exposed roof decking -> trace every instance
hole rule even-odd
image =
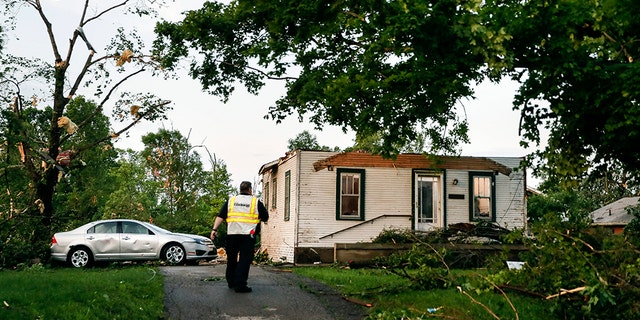
[[[513,170],[495,161],[485,157],[445,156],[432,157],[421,154],[400,154],[394,159],[386,159],[381,156],[362,152],[349,152],[347,153],[340,153],[314,163],[314,170],[319,171],[330,166],[339,167],[378,167],[401,168],[449,169],[472,170],[489,170],[499,172],[505,175],[510,175]]]

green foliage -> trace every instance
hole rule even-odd
[[[53,223],[57,228],[67,226],[70,221],[84,223],[98,218],[103,207],[109,196],[114,190],[114,186],[111,182],[109,171],[116,166],[117,153],[109,139],[93,145],[97,141],[109,134],[110,124],[108,117],[101,114],[90,116],[97,106],[94,102],[87,100],[83,97],[76,97],[67,106],[67,116],[74,119],[88,119],[85,125],[61,144],[61,149],[70,151],[83,150],[81,154],[74,156],[70,163],[65,167],[64,178],[58,183],[54,197],[54,204],[56,208],[65,208],[54,213]]]
[[[575,199],[570,199],[565,206],[550,202],[546,208],[549,212],[531,224],[531,236],[516,230],[503,239],[506,241],[523,243],[531,249],[521,253],[519,258],[526,263],[523,270],[505,270],[506,252],[487,260],[489,274],[485,277],[458,277],[449,269],[453,253],[418,238],[411,250],[376,259],[376,265],[391,273],[407,279],[417,288],[429,290],[457,286],[460,290],[474,292],[478,294],[493,292],[496,288],[513,289],[541,298],[548,297],[554,317],[565,319],[632,319],[640,310],[640,277],[637,272],[640,268],[640,251],[637,234],[628,229],[627,236],[612,235],[609,230],[592,227],[588,212],[583,210]],[[378,236],[379,240],[389,239],[393,243],[396,239],[398,231],[387,231]],[[561,200],[567,193],[556,195]],[[630,208],[632,213],[637,212],[637,208]],[[615,307],[616,315],[610,314]]]
[[[150,169],[149,176],[158,183],[161,190],[159,194],[161,205],[168,208],[168,215],[172,216],[185,215],[196,209],[196,200],[198,196],[207,192],[207,176],[203,169],[199,154],[195,151],[186,138],[180,132],[161,129],[156,133],[150,133],[141,138],[146,147],[141,154],[146,163],[146,167]]]
[[[522,239],[532,248],[529,252],[520,256],[526,264],[523,270],[495,272],[490,277],[492,282],[501,285],[507,284],[511,287],[519,287],[542,296],[548,296],[554,303],[553,312],[556,317],[564,319],[629,319],[637,315],[640,308],[640,279],[634,272],[640,267],[639,248],[626,237],[612,235],[604,230],[591,228],[580,221],[566,221],[550,215],[532,226],[532,238]],[[615,309],[615,313],[610,312]]]
[[[8,267],[12,267],[24,263],[30,263],[34,259],[40,257],[44,258],[49,249],[44,243],[33,244],[33,239],[29,232],[31,230],[30,226],[24,224],[30,221],[24,218],[18,219],[2,220],[0,223],[0,234],[3,240],[0,244],[0,269]]]
[[[415,233],[408,229],[396,229],[390,228],[392,229],[385,229],[378,234],[373,240],[372,238],[372,243],[403,244],[416,242],[417,237],[416,237]]]
[[[459,147],[463,143],[469,143],[468,134],[468,124],[466,120],[456,118],[450,123],[445,131],[450,133],[442,133],[445,132],[436,126],[419,125],[416,130],[415,136],[412,140],[394,144],[392,147],[400,153],[417,153],[440,154],[460,154],[461,151]],[[378,131],[374,133],[360,134],[356,135],[354,146],[350,147],[345,151],[362,150],[375,154],[381,154],[389,146],[385,146],[384,135]]]
[[[118,166],[113,168],[110,173],[111,183],[114,189],[109,196],[102,210],[101,219],[119,218],[129,218],[138,220],[147,221],[162,212],[158,205],[160,188],[158,182],[151,180],[147,173],[148,170],[140,153],[132,150],[120,150],[120,158],[118,161]]]
[[[29,144],[22,144],[23,152],[18,148],[8,148],[3,151],[3,184],[7,191],[0,196],[0,211],[8,213],[2,215],[0,233],[3,245],[1,266],[10,266],[38,259],[47,260],[52,230],[68,229],[91,220],[100,215],[99,211],[111,190],[109,188],[108,170],[115,164],[113,160],[116,153],[112,149],[109,141],[94,144],[96,140],[108,134],[109,122],[107,118],[101,115],[95,115],[73,134],[67,136],[60,142],[60,149],[69,151],[74,155],[68,165],[59,165],[60,172],[56,179],[57,188],[56,193],[51,195],[51,203],[59,208],[63,208],[48,218],[44,215],[46,204],[42,199],[35,201],[38,207],[33,209],[30,202],[37,193],[33,186],[33,178],[45,179],[42,175],[31,176],[36,168],[31,167],[32,163],[26,155],[29,151],[24,149]],[[45,145],[42,141],[46,141],[47,123],[52,118],[52,108],[45,108],[41,110],[32,105],[23,107],[20,116],[13,112],[2,112],[2,139],[11,147],[23,142],[24,134],[41,142],[37,150],[46,150]],[[86,118],[96,108],[96,104],[81,97],[77,97],[68,103],[67,116],[74,118]],[[43,153],[37,160],[38,166],[48,159]]]
[[[637,101],[640,94],[640,88],[636,82],[630,80],[638,77],[640,69],[634,59],[640,52],[637,40],[639,23],[634,14],[640,9],[640,3],[632,0],[583,1],[495,1],[495,5],[489,6],[494,18],[493,24],[513,36],[504,43],[508,52],[505,60],[513,66],[508,73],[522,84],[513,104],[522,113],[521,130],[526,144],[540,142],[539,130],[542,126],[550,131],[547,146],[539,155],[559,175],[580,176],[591,162],[597,165],[617,160],[627,169],[636,170],[640,167],[640,153],[626,146],[640,143],[640,131],[635,124],[640,120],[640,109]]]
[[[272,264],[274,263],[272,258],[270,256],[269,258],[268,252],[264,251],[258,251],[254,256],[253,262],[259,264]]]
[[[376,264],[384,266],[385,270],[409,279],[413,286],[426,290],[440,288],[446,288],[451,286],[454,280],[445,261],[447,253],[446,249],[437,249],[430,245],[425,243],[415,244],[409,251],[393,254],[387,257],[376,259]]]
[[[502,0],[498,1],[424,0],[406,2],[353,0],[336,3],[285,1],[237,1],[228,4],[206,3],[201,9],[188,12],[182,22],[160,22],[156,27],[155,53],[168,69],[178,67],[181,59],[190,57],[190,75],[198,79],[206,90],[227,100],[239,81],[255,94],[269,80],[285,80],[287,91],[269,110],[268,118],[278,121],[296,113],[301,120],[306,114],[318,126],[333,124],[356,131],[356,147],[390,157],[401,151],[457,153],[456,147],[467,138],[467,123],[455,115],[456,102],[473,96],[472,84],[485,79],[498,80],[507,76],[521,84],[512,104],[522,115],[519,131],[523,146],[540,145],[542,128],[550,132],[545,149],[531,155],[530,161],[539,173],[551,177],[583,177],[591,168],[618,162],[625,170],[634,171],[640,168],[640,152],[627,146],[640,144],[640,110],[638,103],[640,88],[636,80],[640,72],[636,59],[640,55],[637,37],[639,4],[634,0],[540,1]]]
[[[610,202],[608,198],[603,198],[602,194],[596,196],[577,190],[563,190],[561,191],[529,196],[527,200],[527,213],[529,222],[541,221],[546,215],[548,219],[554,218],[590,224],[588,213]]]
[[[203,171],[200,156],[192,153],[183,166],[165,166],[165,178],[184,182],[176,193],[174,188],[168,188],[164,180],[153,174],[154,169],[140,152],[113,150],[107,142],[102,147],[89,149],[79,157],[73,159],[67,167],[55,195],[55,204],[66,209],[55,214],[49,231],[39,228],[42,217],[19,212],[15,208],[23,204],[27,197],[16,197],[13,193],[28,192],[28,182],[22,169],[8,167],[5,178],[16,177],[5,181],[10,192],[0,194],[2,210],[9,213],[0,219],[0,267],[12,267],[24,263],[31,264],[38,260],[46,261],[48,257],[50,237],[53,232],[68,230],[92,220],[114,218],[129,218],[151,222],[173,231],[198,234],[208,236],[216,214],[219,209],[233,191],[230,177],[223,160],[212,158],[212,171]],[[107,129],[107,122],[97,123],[86,126],[87,133],[82,129],[64,145],[71,149],[81,146],[94,134],[99,135]],[[91,110],[92,103],[80,98],[71,102],[69,110],[70,114]],[[178,153],[192,148],[178,133],[174,133],[179,141],[186,143],[178,147]],[[11,153],[6,159],[19,159],[19,154]],[[167,202],[160,201],[164,199],[177,199],[172,206]],[[112,159],[117,152],[121,155],[117,162]],[[96,121],[105,118],[95,117]]]
[[[160,130],[159,132],[146,135],[143,140],[146,146],[143,152],[128,150],[112,173],[115,189],[110,195],[102,214],[103,218],[123,217],[152,222],[171,231],[198,234],[208,237],[217,212],[233,191],[230,175],[223,160],[211,159],[212,171],[204,170],[200,155],[193,149],[198,146],[193,146],[177,131]],[[224,230],[220,230],[221,236]]]
[[[327,146],[320,146],[317,140],[317,137],[306,130],[300,133],[294,138],[288,140],[288,144],[287,149],[290,150],[298,150],[296,149],[305,150],[309,150],[332,151],[341,151],[338,147],[331,148]]]
[[[640,247],[640,205],[635,205],[637,206],[632,206],[626,209],[628,213],[634,216],[634,218],[631,222],[626,225],[624,229],[624,233],[629,236],[632,241],[637,241],[634,243]]]
[[[295,267],[293,272],[315,279],[332,286],[348,297],[363,302],[371,303],[372,307],[367,309],[368,315],[366,319],[466,319],[470,320],[499,319],[518,319],[550,319],[548,311],[549,303],[544,300],[517,294],[510,294],[508,298],[491,290],[465,296],[460,289],[456,288],[425,290],[412,285],[409,279],[385,271],[381,269],[357,269],[341,268],[333,266],[327,267],[317,267]],[[462,287],[472,279],[482,279],[487,271],[475,270],[471,271],[461,270],[452,270],[452,278],[456,278],[455,285]],[[516,310],[512,309],[510,303],[514,305]],[[487,309],[496,315],[489,313]]]
[[[344,1],[330,5],[320,2],[303,2],[290,0],[285,2],[259,1],[235,1],[228,5],[208,2],[200,9],[188,12],[182,22],[161,22],[157,24],[156,56],[161,57],[163,66],[169,69],[175,68],[183,58],[190,57],[190,74],[201,82],[204,89],[227,100],[238,83],[244,84],[250,93],[257,93],[267,80],[280,79],[286,81],[287,93],[270,108],[268,117],[278,122],[296,112],[301,118],[309,114],[309,120],[318,126],[329,124],[351,129],[361,136],[379,135],[381,143],[379,152],[388,157],[398,153],[397,148],[415,140],[417,131],[426,132],[428,136],[442,137],[450,135],[451,139],[435,139],[433,145],[454,143],[459,139],[466,139],[466,129],[448,130],[457,124],[456,101],[473,95],[472,84],[482,78],[485,57],[501,50],[502,35],[490,36],[475,27],[483,23],[477,3],[453,0],[441,1],[382,2],[378,1]]]
[[[48,41],[41,43],[50,50],[27,50],[32,56],[21,57],[3,53],[0,58],[3,67],[0,73],[0,100],[5,107],[0,114],[0,180],[4,188],[0,196],[0,242],[7,246],[3,254],[19,249],[20,253],[2,259],[3,266],[12,265],[22,259],[47,258],[47,249],[52,233],[99,217],[113,186],[108,180],[109,172],[115,164],[116,153],[111,148],[111,140],[142,121],[162,119],[169,108],[169,103],[149,93],[128,92],[123,84],[128,80],[146,70],[152,70],[158,65],[145,50],[137,34],[128,34],[120,28],[113,31],[115,38],[107,49],[91,48],[81,29],[69,29],[67,36],[45,37]],[[80,5],[79,10],[67,10],[65,15],[55,16],[38,2],[16,1],[4,1],[2,31],[14,41],[13,46],[22,46],[23,36],[12,33],[23,15],[17,11],[30,11],[29,16],[43,21],[27,27],[44,35],[52,35],[60,23],[73,18],[73,13],[84,13],[77,16],[78,25],[85,28],[105,20],[95,18],[118,12],[122,14],[133,12],[140,14],[139,18],[153,14],[153,9],[142,2],[112,6],[102,4],[89,8],[89,2]],[[126,61],[128,66],[110,63],[122,57],[122,47],[137,52]],[[110,120],[125,123],[118,132],[110,132]],[[69,163],[57,160],[62,152],[68,153]],[[113,106],[114,116],[111,120],[104,111]],[[154,1],[153,6],[162,5],[165,1]],[[85,98],[92,95],[98,103]],[[113,99],[119,99],[118,103],[111,105]],[[49,54],[48,58],[42,58],[40,54]],[[154,73],[163,73],[157,68]]]

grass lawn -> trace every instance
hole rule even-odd
[[[320,281],[337,288],[345,295],[358,301],[372,304],[369,319],[421,319],[425,318],[468,319],[523,319],[531,320],[542,319],[549,320],[549,302],[536,298],[525,296],[511,292],[507,292],[508,300],[499,292],[467,292],[463,294],[456,287],[444,289],[426,290],[412,289],[408,280],[377,269],[349,269],[333,267],[296,267],[294,272]],[[456,273],[464,275],[461,279],[474,277],[474,271],[453,270]]]
[[[109,267],[85,269],[67,268],[47,268],[36,266],[20,271],[0,270],[0,300],[2,304],[0,319],[162,319],[164,311],[163,300],[163,277],[154,265],[114,265]],[[424,319],[429,318],[462,319],[549,319],[549,302],[508,292],[509,301],[501,293],[489,292],[476,293],[469,289],[466,296],[456,288],[429,290],[414,289],[407,280],[379,269],[351,269],[321,266],[317,267],[294,267],[293,272],[315,279],[337,288],[346,296],[357,301],[371,304],[369,319]],[[474,277],[475,271],[455,271],[461,283]],[[510,306],[511,301],[516,311]]]
[[[163,278],[156,266],[114,266],[105,268],[94,268],[90,269],[33,267],[22,271],[0,270],[0,298],[2,305],[0,312],[0,319],[148,319],[159,319],[163,317]]]

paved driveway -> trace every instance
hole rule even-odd
[[[326,320],[339,319],[350,320],[363,319],[367,313],[363,308],[345,300],[334,290],[317,282],[291,273],[285,270],[267,266],[252,266],[248,282],[254,291],[250,293],[237,293],[228,288],[224,279],[225,263],[195,266],[171,266],[161,267],[161,272],[165,277],[165,319],[171,320],[212,319],[232,319],[251,320],[268,319],[275,320],[280,319]]]

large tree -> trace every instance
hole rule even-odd
[[[333,149],[327,146],[321,146],[317,140],[317,135],[313,134],[306,130],[304,130],[295,137],[288,140],[287,149],[290,150],[294,150],[298,149],[305,150],[311,150],[334,151],[340,151],[340,147],[334,147]]]
[[[582,178],[594,168],[598,169],[600,175],[618,166],[631,173],[640,169],[640,149],[632,147],[640,143],[640,108],[638,102],[640,95],[640,86],[635,80],[640,74],[640,68],[635,60],[640,54],[640,21],[636,18],[640,8],[640,3],[632,0],[537,1],[501,1],[499,5],[493,5],[487,8],[492,14],[492,23],[501,27],[512,36],[505,44],[508,53],[504,59],[509,62],[508,74],[521,83],[513,105],[522,113],[521,131],[526,141],[539,142],[539,130],[543,127],[550,131],[547,146],[538,154],[542,160],[543,173],[572,178]]]
[[[286,80],[287,93],[269,110],[269,117],[278,120],[291,114],[306,115],[319,126],[326,123],[353,129],[361,137],[379,136],[383,142],[378,151],[384,155],[393,155],[421,132],[427,132],[434,146],[452,150],[457,138],[466,138],[466,123],[457,119],[454,107],[459,99],[473,96],[472,83],[488,77],[494,81],[508,76],[522,84],[513,104],[522,114],[520,128],[524,146],[541,143],[539,129],[546,128],[551,132],[548,147],[540,153],[544,166],[562,168],[567,174],[581,175],[593,165],[618,161],[629,170],[640,169],[640,150],[632,146],[640,144],[640,117],[637,57],[639,53],[637,14],[640,4],[632,0],[493,0],[487,1],[449,0],[383,1],[378,0],[316,1],[254,1],[236,0],[227,5],[212,2],[186,14],[183,21],[176,23],[162,22],[157,25],[156,49],[165,66],[172,67],[183,57],[192,56],[190,74],[200,80],[205,89],[226,99],[239,81],[255,94],[268,79]]]
[[[269,117],[277,121],[296,113],[302,118],[306,116],[319,127],[330,124],[352,129],[361,136],[379,135],[382,140],[381,154],[391,156],[423,130],[456,137],[466,135],[466,122],[458,120],[455,104],[459,99],[471,96],[473,83],[482,79],[486,59],[497,55],[503,35],[473,31],[482,21],[478,14],[480,6],[471,2],[463,4],[456,0],[422,1],[276,1],[234,1],[228,5],[212,2],[205,3],[201,9],[188,12],[181,23],[162,22],[157,25],[156,55],[162,58],[163,67],[172,68],[184,57],[194,57],[190,62],[190,75],[200,80],[206,90],[227,99],[239,82],[244,84],[250,92],[257,93],[267,80],[276,79],[286,81],[287,93],[269,109]]]
[[[4,1],[3,15],[18,19],[32,13],[42,23],[29,26],[45,35],[49,42],[49,58],[45,61],[34,57],[43,54],[30,52],[34,55],[23,57],[4,54],[0,57],[3,68],[0,81],[0,98],[6,107],[2,112],[5,162],[2,173],[7,177],[12,176],[27,177],[31,183],[25,193],[12,193],[28,200],[18,203],[23,207],[13,207],[14,212],[23,212],[40,218],[33,224],[34,232],[38,244],[45,243],[49,240],[54,209],[54,194],[62,176],[69,174],[72,167],[65,167],[66,161],[80,161],[91,154],[90,150],[101,148],[142,120],[156,120],[164,117],[168,102],[146,92],[124,85],[127,81],[136,76],[157,71],[157,63],[145,50],[144,44],[135,31],[129,33],[121,28],[113,29],[113,40],[101,47],[84,32],[94,25],[99,25],[104,18],[110,15],[134,13],[144,17],[153,13],[153,8],[141,1],[131,4],[129,0],[114,1],[78,2],[80,15],[74,17],[71,9],[66,16],[49,16],[45,3],[38,0]],[[84,134],[95,121],[104,121],[100,118],[106,115],[106,110],[113,110],[116,127],[112,132]],[[84,94],[96,102],[90,112],[75,113],[69,112],[68,107],[73,98]],[[60,38],[53,30],[56,23],[65,22],[76,19],[78,25],[64,37]],[[18,20],[12,20],[5,30],[10,35]],[[20,37],[16,35],[11,46],[21,46]],[[105,26],[102,32],[104,36],[111,26]],[[45,121],[36,121],[37,117],[46,116]],[[163,1],[149,1],[156,6]]]
[[[145,148],[141,154],[145,160],[146,166],[150,171],[150,177],[158,183],[161,189],[160,198],[161,204],[166,207],[167,214],[176,217],[190,210],[195,204],[198,197],[208,192],[207,184],[202,181],[208,178],[203,169],[200,155],[189,142],[187,137],[183,136],[179,131],[173,130],[160,129],[158,132],[146,134],[142,138]]]
[[[72,160],[68,158],[68,163],[63,167],[54,197],[54,206],[65,210],[56,210],[53,215],[55,224],[57,228],[63,229],[70,224],[82,223],[99,218],[103,207],[109,195],[115,189],[111,179],[110,171],[116,166],[116,158],[118,154],[109,141],[104,141],[92,148],[84,150],[81,156]],[[76,97],[66,106],[66,113],[70,119],[90,119],[78,132],[62,143],[60,149],[62,155],[73,153],[77,146],[100,140],[104,137],[109,135],[110,121],[104,114],[88,117],[96,109],[96,104],[85,100],[84,97]],[[61,163],[65,164],[62,159]]]

